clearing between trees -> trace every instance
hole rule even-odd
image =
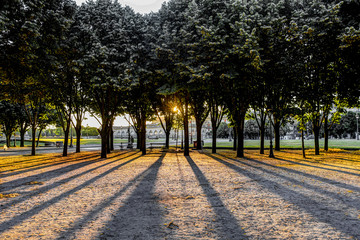
[[[110,154],[107,159],[98,159],[99,152],[86,152],[62,157],[57,154],[48,154],[33,156],[0,157],[1,184],[0,189],[0,239],[287,239],[291,238],[304,239],[360,239],[360,152],[350,152],[335,150],[317,155],[312,151],[307,152],[308,159],[302,159],[301,151],[293,150],[275,152],[277,159],[271,159],[255,150],[245,150],[245,158],[235,158],[236,153],[230,150],[212,154],[208,151],[192,151],[189,158],[172,150],[165,152],[159,150],[153,150],[143,157],[139,151],[118,151]]]

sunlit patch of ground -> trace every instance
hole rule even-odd
[[[313,151],[308,151],[306,160],[302,158],[301,151],[291,150],[275,152],[276,159],[268,159],[268,153],[261,155],[255,150],[247,150],[244,158],[236,158],[234,151],[220,151],[216,154],[194,151],[186,159],[182,153],[153,150],[145,156],[136,151],[120,151],[110,154],[108,159],[100,159],[98,152],[71,154],[67,157],[62,157],[58,154],[47,154],[33,157],[29,156],[5,157],[0,158],[0,210],[0,239],[247,239],[360,239],[360,153],[334,150],[315,156]]]

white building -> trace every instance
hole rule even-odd
[[[165,133],[160,123],[156,123],[147,124],[146,129],[146,134],[147,138],[152,139],[165,138]],[[120,138],[124,139],[128,138],[129,132],[130,130],[130,135],[135,138],[137,137],[136,133],[133,127],[125,126],[115,126],[113,127],[114,133],[114,137],[116,138]],[[205,121],[202,128],[202,138],[207,138],[211,137],[211,122],[209,121]],[[189,124],[189,134],[191,139],[196,139],[196,126],[195,121],[190,121]],[[176,135],[176,133],[174,129],[171,130],[170,137],[171,139],[175,139]],[[179,133],[181,136],[181,131]]]

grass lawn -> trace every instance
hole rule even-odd
[[[352,149],[360,149],[360,142],[352,139],[329,139],[329,148]],[[281,148],[301,148],[301,140],[281,140]],[[244,146],[247,148],[259,148],[259,140],[245,140]],[[81,144],[86,145],[101,144],[101,139],[81,139]],[[228,140],[222,139],[218,139],[217,147],[229,147],[229,148],[233,146],[233,141],[229,142]],[[41,138],[39,145],[44,146],[43,141],[52,142],[63,141],[63,139],[55,138]],[[308,150],[314,148],[314,140],[305,140],[305,146]],[[147,143],[154,142],[165,142],[165,139],[147,139]],[[122,143],[126,143],[128,139],[115,139],[114,142],[116,144]],[[212,147],[211,139],[206,139],[204,147]],[[270,142],[269,140],[265,140],[265,147],[269,149]],[[324,140],[322,138],[320,141],[320,148],[323,148],[324,144]],[[25,144],[27,147],[31,146],[31,142],[27,141],[26,140]],[[174,140],[170,140],[172,146],[175,146]],[[20,142],[18,140],[15,145],[20,146]],[[181,144],[181,140],[178,141],[178,146],[182,145]],[[74,139],[72,144],[76,144],[76,139]],[[194,145],[190,144],[191,148]]]
[[[329,139],[329,147],[332,148],[350,149],[357,148],[355,149],[360,149],[360,141],[343,139],[339,140],[335,139]],[[301,140],[281,140],[281,147],[284,148],[301,148]],[[258,140],[245,140],[244,144],[246,148],[259,148],[260,141]],[[217,147],[231,147],[233,146],[233,142],[226,141],[222,141],[217,143]],[[305,140],[305,148],[314,148],[314,140]],[[210,147],[212,146],[212,142],[206,142],[204,147]],[[320,141],[320,148],[323,148],[324,144],[324,140],[322,138]],[[270,144],[270,140],[266,140],[268,141],[265,141],[265,147],[268,148]]]

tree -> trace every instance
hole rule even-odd
[[[339,46],[339,53],[340,61],[339,61],[336,69],[339,74],[341,84],[338,85],[337,93],[341,102],[345,102],[348,106],[353,107],[358,106],[360,98],[360,87],[359,83],[360,81],[359,77],[360,75],[359,71],[360,59],[360,31],[359,27],[360,19],[360,6],[359,2],[355,0],[343,1],[340,8],[338,15],[341,20],[341,23],[343,31],[338,35],[341,42]]]
[[[220,99],[216,96],[212,95],[213,96],[209,96],[208,101],[210,108],[210,116],[212,128],[212,153],[216,153],[216,146],[217,132],[221,123],[225,112],[224,107],[224,105],[222,104]]]
[[[275,142],[275,150],[280,150],[280,127],[284,124],[290,112],[293,96],[294,82],[292,78],[291,70],[294,66],[291,51],[292,47],[289,40],[289,34],[288,30],[293,15],[294,7],[287,1],[268,1],[259,1],[260,6],[257,11],[259,15],[258,24],[256,28],[256,33],[259,46],[259,53],[261,60],[261,70],[257,75],[254,82],[256,89],[252,102],[255,110],[259,112],[258,116],[259,118],[258,124],[260,129],[261,137],[261,146],[263,143],[263,135],[266,116],[265,112],[269,112],[273,117],[273,122]],[[263,153],[263,148],[259,151]]]
[[[301,19],[297,20],[302,24],[302,30],[299,42],[301,49],[303,66],[302,71],[304,76],[301,79],[302,85],[299,84],[299,98],[303,99],[306,109],[308,109],[309,119],[311,119],[314,136],[315,146],[315,154],[318,155],[320,150],[319,143],[320,130],[329,107],[333,106],[335,99],[335,95],[338,83],[334,69],[337,60],[336,51],[339,45],[338,37],[340,30],[340,25],[336,13],[336,6],[316,1],[311,3],[309,8],[305,8]]]
[[[187,17],[190,14],[188,10],[190,0],[174,0],[163,5],[159,12],[159,24],[161,28],[161,32],[163,33],[161,45],[158,45],[157,51],[162,59],[166,58],[170,61],[160,70],[163,76],[171,76],[166,84],[160,87],[161,92],[165,92],[168,94],[174,94],[178,102],[177,106],[180,111],[184,127],[184,155],[189,157],[189,131],[188,127],[189,121],[189,92],[188,83],[190,80],[190,73],[187,62],[189,56],[187,44],[189,42],[190,32],[189,28],[193,28],[193,26],[188,26]]]
[[[174,95],[162,95],[158,94],[157,102],[155,103],[154,107],[159,120],[164,131],[166,137],[165,146],[168,150],[169,147],[170,137],[171,130],[173,129],[175,114],[176,101]]]
[[[26,111],[24,105],[19,104],[18,120],[18,124],[20,136],[20,147],[24,147],[25,146],[24,141],[25,143],[25,134],[28,130],[30,126],[29,118],[28,117],[26,113]]]
[[[41,112],[38,121],[37,141],[36,146],[37,148],[39,145],[39,141],[43,130],[46,129],[47,126],[54,124],[56,124],[58,119],[58,115],[55,109],[51,106],[47,105],[43,105],[40,111]]]
[[[120,112],[124,79],[124,74],[128,64],[131,32],[124,28],[123,24],[133,22],[129,16],[134,14],[132,10],[128,8],[122,8],[118,2],[113,2],[109,0],[101,0],[94,2],[88,2],[80,7],[78,14],[80,13],[81,25],[90,32],[89,42],[83,43],[87,51],[79,61],[83,70],[84,75],[83,82],[86,89],[86,93],[91,100],[90,108],[98,115],[101,120],[101,126],[99,130],[101,138],[101,157],[106,159],[108,151],[108,141],[111,128],[111,123]]]
[[[266,111],[266,107],[264,105],[261,107],[259,107],[259,110],[254,110],[253,115],[250,116],[255,119],[259,130],[260,138],[260,154],[264,154],[265,134],[265,127],[267,115]],[[265,102],[262,100],[261,99],[260,104],[262,104]]]
[[[201,150],[202,148],[202,138],[201,133],[202,127],[209,114],[210,110],[210,109],[206,101],[207,97],[205,93],[204,95],[202,90],[195,91],[193,90],[191,91],[190,92],[190,101],[191,111],[195,119],[196,126],[197,142],[197,150]]]
[[[5,134],[6,138],[6,143],[7,147],[10,147],[10,139],[13,133],[17,129],[18,125],[18,121],[19,109],[18,105],[10,102],[8,101],[1,101],[0,104],[0,123],[2,127],[1,131]]]
[[[76,4],[73,2],[66,2],[67,7],[62,11],[63,17],[67,19],[67,23],[63,27],[62,35],[59,42],[59,52],[56,56],[58,62],[56,71],[51,77],[47,79],[47,84],[50,94],[49,93],[51,100],[55,106],[58,113],[60,125],[61,125],[64,131],[64,135],[63,156],[67,156],[68,150],[68,142],[72,116],[73,112],[73,104],[76,94],[75,90],[77,86],[76,78],[75,74],[76,70],[76,65],[77,49],[73,47],[76,46],[76,33],[72,27],[73,22],[76,9]]]
[[[222,24],[226,24],[229,31],[223,39],[225,39],[225,46],[221,46],[222,52],[222,60],[225,67],[224,71],[220,79],[222,88],[226,97],[225,102],[230,114],[229,118],[235,125],[237,137],[237,157],[244,157],[244,132],[245,116],[250,104],[253,90],[253,86],[252,83],[256,72],[257,72],[260,65],[260,60],[257,49],[258,47],[253,26],[256,22],[256,15],[252,15],[254,10],[251,4],[257,4],[254,2],[243,4],[237,3],[230,9],[233,11],[229,18]],[[255,17],[252,20],[251,16]]]
[[[340,138],[340,139],[349,135],[353,138],[355,135],[357,128],[356,117],[356,113],[351,111],[350,111],[345,114],[341,116],[340,120],[336,123],[333,124],[333,126],[329,132],[329,134],[338,138]]]
[[[230,133],[231,129],[229,127],[227,123],[223,122],[221,122],[218,128],[217,132],[217,136],[220,138],[229,138]]]
[[[60,42],[67,27],[69,22],[69,16],[73,11],[74,2],[70,0],[54,1],[32,0],[30,1],[6,1],[4,5],[3,16],[6,21],[2,30],[3,44],[1,49],[4,54],[1,63],[1,71],[0,75],[5,79],[2,82],[9,98],[24,105],[31,125],[33,134],[32,155],[35,155],[35,131],[38,124],[39,114],[39,108],[44,102],[48,100],[49,91],[46,90],[46,83],[48,79],[52,79],[55,74],[59,63],[58,54],[61,50]]]
[[[331,129],[332,128],[334,124],[339,122],[342,113],[343,114],[345,111],[344,106],[342,106],[340,102],[335,100],[335,108],[333,107],[328,107],[324,112],[324,121],[323,125],[324,137],[324,150],[327,151],[328,151],[329,129]]]

